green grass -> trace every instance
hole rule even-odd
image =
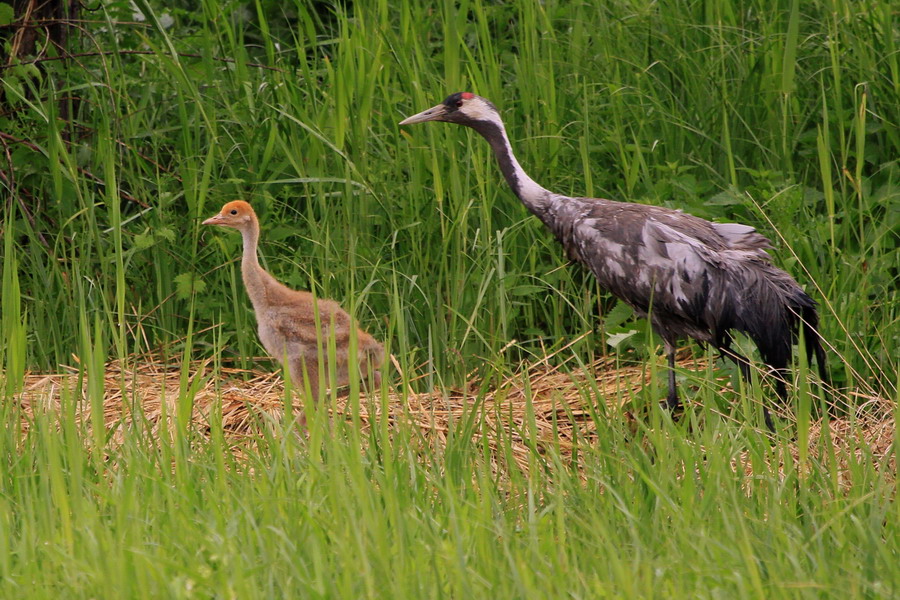
[[[552,447],[531,456],[529,474],[509,466],[509,436],[489,435],[500,449],[492,458],[486,446],[453,435],[445,448],[427,450],[407,428],[386,439],[378,426],[361,438],[357,424],[313,419],[307,443],[275,424],[246,457],[236,461],[215,432],[209,441],[176,432],[171,443],[152,439],[138,426],[126,429],[122,443],[108,457],[83,452],[84,431],[67,415],[71,396],[59,413],[40,413],[23,442],[17,429],[6,428],[2,444],[16,452],[2,478],[3,588],[6,597],[461,597],[799,597],[891,597],[896,594],[897,510],[890,482],[864,445],[846,467],[844,485],[836,485],[839,459],[817,444],[821,459],[796,462],[757,431],[720,422],[693,433],[659,423],[633,434],[618,420],[600,420],[597,443],[582,448],[577,471],[567,466]],[[753,476],[744,473],[743,463],[752,464]],[[486,431],[481,415],[473,427]]]
[[[512,443],[477,416],[457,428],[444,449],[424,450],[414,430],[385,423],[371,429],[313,422],[310,443],[299,443],[277,423],[246,460],[234,461],[215,425],[208,440],[190,422],[191,374],[185,370],[173,442],[162,441],[136,425],[119,448],[73,419],[76,401],[102,410],[103,363],[161,349],[174,364],[207,357],[248,366],[261,351],[237,266],[239,238],[205,231],[198,224],[236,196],[251,201],[263,221],[263,263],[286,284],[337,299],[392,350],[407,379],[423,390],[458,386],[473,372],[489,383],[518,370],[521,363],[568,346],[555,359],[581,365],[611,349],[606,334],[639,331],[615,351],[660,372],[643,399],[652,406],[664,381],[656,342],[579,268],[567,264],[558,243],[511,195],[478,134],[446,124],[399,129],[396,122],[466,88],[500,106],[521,162],[536,180],[555,191],[678,207],[702,217],[751,223],[774,241],[776,260],[819,300],[833,380],[841,399],[882,398],[860,415],[895,410],[900,369],[900,127],[900,61],[896,10],[888,0],[783,2],[386,2],[261,2],[144,3],[147,20],[138,25],[123,2],[94,11],[71,52],[108,54],[3,67],[0,158],[2,439],[0,479],[0,597],[520,597],[887,598],[900,594],[895,476],[866,447],[789,456],[791,437],[805,438],[811,398],[803,385],[794,398],[798,418],[773,443],[757,429],[759,418],[714,393],[710,372],[689,376],[703,404],[734,413],[735,421],[702,415],[703,428],[671,424],[655,410],[635,437],[615,416],[597,418],[599,441],[579,447],[577,468],[550,451],[533,452],[527,474],[508,461]],[[23,434],[18,401],[25,371],[57,371],[60,365],[81,365],[86,393],[68,390],[59,412],[41,412]],[[743,452],[753,463],[753,477],[731,465]],[[483,432],[497,444],[496,456],[472,434]]]

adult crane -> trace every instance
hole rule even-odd
[[[450,95],[442,103],[399,122],[401,126],[435,120],[472,127],[489,142],[508,184],[524,205],[552,231],[570,257],[586,266],[604,288],[631,306],[638,315],[649,318],[653,330],[663,339],[668,365],[668,408],[680,407],[674,369],[676,344],[680,338],[692,338],[712,346],[736,363],[745,379],[750,377],[750,361],[732,348],[732,331],[744,332],[754,341],[764,362],[774,371],[776,392],[783,400],[786,396],[785,378],[794,343],[802,327],[809,361],[814,353],[822,381],[827,380],[825,354],[818,332],[816,304],[789,274],[773,265],[767,251],[771,242],[746,224],[716,223],[664,207],[591,198],[569,197],[554,193],[537,184],[521,167],[514,154],[498,110],[489,100],[466,91]],[[770,430],[775,430],[768,408],[763,406],[765,421]]]

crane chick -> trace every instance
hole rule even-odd
[[[383,346],[363,329],[356,328],[357,357],[349,356],[351,333],[355,325],[350,316],[333,300],[314,298],[310,292],[292,290],[279,282],[259,265],[257,253],[260,228],[255,212],[247,202],[238,200],[226,203],[218,214],[204,221],[203,225],[217,225],[238,230],[243,237],[242,278],[256,315],[260,340],[268,353],[281,363],[285,357],[292,382],[302,390],[306,381],[314,398],[318,398],[329,376],[328,353],[329,340],[334,339],[336,386],[348,385],[350,369],[358,367],[363,378],[371,371],[375,388],[380,384],[380,369],[383,359]],[[319,382],[319,360],[324,361],[325,382]]]
[[[674,371],[677,339],[688,337],[712,345],[738,365],[744,377],[749,377],[749,361],[731,348],[733,329],[747,334],[756,344],[764,361],[775,371],[775,389],[782,399],[787,395],[784,378],[799,328],[803,328],[809,359],[815,354],[821,377],[826,380],[825,355],[817,329],[818,317],[814,302],[788,273],[773,266],[766,250],[772,245],[750,226],[730,223],[714,223],[682,212],[661,207],[601,199],[568,197],[546,190],[527,175],[515,157],[498,110],[489,100],[468,92],[452,94],[439,104],[400,122],[400,126],[435,120],[471,127],[489,142],[505,179],[524,205],[552,231],[570,257],[588,268],[603,287],[632,307],[639,316],[648,317],[655,332],[663,339],[669,367],[667,403],[671,409],[680,405]],[[774,429],[768,409],[763,407],[768,429]]]

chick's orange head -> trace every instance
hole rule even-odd
[[[254,212],[251,206],[246,201],[236,200],[225,204],[219,213],[203,222],[204,225],[216,225],[236,228],[240,228],[253,220]]]

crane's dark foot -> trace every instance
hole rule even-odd
[[[764,418],[766,426],[771,433],[775,433],[776,431],[772,417],[770,412],[767,407],[763,407],[764,414]]]
[[[668,394],[666,400],[666,407],[673,415],[677,412],[681,413],[680,412],[683,407],[681,402],[677,394]]]

